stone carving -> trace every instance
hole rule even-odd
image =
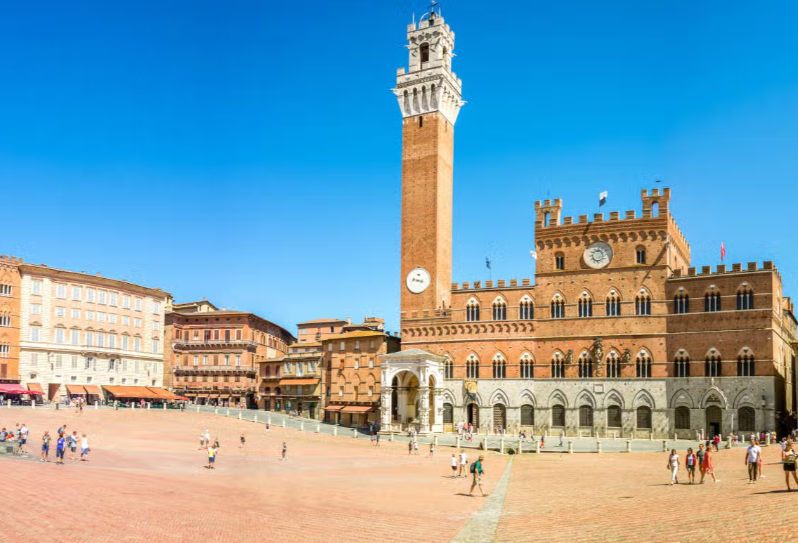
[[[626,348],[622,356],[622,360],[623,364],[630,364],[632,356],[631,352],[629,348]]]
[[[604,340],[600,336],[599,338],[595,338],[593,344],[591,348],[591,353],[594,359],[598,365],[601,365],[603,358],[604,353],[602,341]]]
[[[574,353],[572,349],[569,349],[566,355],[566,363],[570,365],[574,363]]]

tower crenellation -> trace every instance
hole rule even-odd
[[[438,111],[454,126],[460,109],[464,103],[461,98],[462,82],[451,69],[455,35],[437,12],[431,12],[424,15],[418,24],[409,24],[407,31],[407,47],[409,55],[408,69],[401,68],[397,70],[397,81],[396,88],[392,89],[398,100],[401,111],[404,118]]]

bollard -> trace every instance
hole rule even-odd
[[[7,400],[7,407],[10,408],[11,408],[11,400],[9,400],[11,399]]]
[[[626,443],[626,452],[631,453],[632,451],[632,442],[629,440],[627,440]]]
[[[272,422],[271,416],[269,414],[267,417],[267,424],[271,426]]]
[[[301,421],[300,424],[300,431],[304,431],[304,421]]]
[[[726,439],[726,444],[725,448],[727,449],[731,449],[732,447],[732,441],[730,437]]]
[[[339,427],[335,426],[333,428],[333,435],[336,436],[338,435],[338,428]]]
[[[771,434],[768,432],[766,435],[766,444],[769,445],[771,444]]]
[[[500,454],[504,454],[505,450],[504,441],[504,437],[501,437],[500,440],[500,451],[499,449]]]
[[[582,439],[582,430],[579,430],[578,433],[578,438],[581,439]]]
[[[286,422],[284,418],[282,421],[282,427],[285,428],[286,426]]]
[[[652,430],[650,433],[650,441],[653,441],[654,439],[654,434]]]
[[[254,417],[253,422],[257,423],[258,421],[258,415],[256,414],[254,414]]]
[[[136,408],[136,403],[134,402],[131,403],[131,407],[134,411]]]
[[[678,433],[675,433],[674,436],[674,441],[678,441]]]
[[[436,434],[433,438],[433,443],[434,447],[438,448],[438,437]]]
[[[238,414],[238,419],[241,420],[242,418],[242,413],[240,410]]]
[[[35,401],[32,401],[31,405],[32,409],[35,409]]]
[[[218,407],[214,407],[214,414],[217,415],[218,415]]]
[[[392,433],[390,434],[389,435],[389,441],[392,442],[394,441],[394,434]]]
[[[668,441],[664,440],[662,442],[663,449],[662,447],[662,452],[668,452],[667,442]]]
[[[228,409],[230,408],[226,409],[226,416],[229,416],[230,414],[230,410]]]
[[[617,440],[617,431],[613,431],[613,440]]]
[[[460,438],[459,434],[456,438],[455,448],[459,449],[460,447]]]
[[[568,443],[568,454],[573,454],[573,443],[574,442],[570,441]]]
[[[357,435],[358,433],[356,428],[351,429],[353,430],[353,438],[357,439],[355,438],[359,437]]]
[[[522,443],[523,443],[521,439],[518,440],[517,453],[520,454],[522,453]]]
[[[315,433],[320,433],[321,429],[320,423],[318,423],[316,427]]]
[[[167,409],[167,405],[165,401],[162,405],[163,405],[163,409],[165,410]],[[99,404],[95,403],[95,407]]]
[[[200,405],[197,405],[196,408],[196,412],[199,413],[200,411]]]
[[[95,409],[99,409],[99,402],[95,402],[94,405]]]
[[[489,438],[485,437],[483,439],[483,449],[486,453],[488,449],[488,439]]]
[[[535,441],[536,445],[535,450],[536,454],[540,454],[540,441]]]
[[[597,441],[597,453],[600,454],[602,453],[602,445],[601,441]]]

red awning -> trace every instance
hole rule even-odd
[[[91,395],[102,395],[100,388],[96,385],[84,385],[83,387],[88,394]]]
[[[44,392],[41,386],[41,384],[37,383],[28,383],[29,393],[32,394],[43,394]]]
[[[84,388],[80,385],[75,385],[69,384],[67,385],[66,385],[68,393],[71,395],[86,395],[86,392]]]
[[[346,406],[338,405],[333,405],[325,407],[325,411],[338,411],[345,407]]]
[[[4,393],[15,394],[36,394],[21,386],[17,384],[0,384],[0,392]]]

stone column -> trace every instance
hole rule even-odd
[[[387,430],[391,430],[392,419],[391,421],[392,403],[392,387],[384,387],[381,389],[380,412],[381,427]]]
[[[429,400],[429,387],[418,387],[419,409],[418,417],[420,424],[420,433],[428,433],[430,429],[430,420],[429,413],[430,409]]]
[[[602,435],[606,436],[607,432],[607,417],[605,408],[595,408],[593,414],[593,421],[594,437],[598,438]]]
[[[397,388],[397,399],[398,405],[397,414],[399,418],[399,424],[405,424],[408,414],[407,413],[407,398],[408,392],[406,388]]]

